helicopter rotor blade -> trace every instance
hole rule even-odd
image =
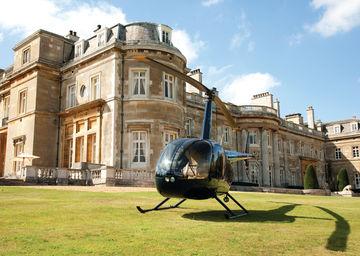
[[[215,95],[214,98],[215,104],[219,107],[232,128],[235,129],[237,128],[235,121],[230,112],[224,103],[219,97]]]
[[[168,73],[172,74],[184,81],[190,84],[200,91],[204,92],[208,95],[212,95],[214,100],[216,104],[221,110],[227,120],[231,126],[231,127],[235,129],[237,127],[234,119],[230,113],[226,106],[223,102],[218,96],[213,94],[213,91],[211,90],[200,82],[181,72],[160,62],[148,57],[147,57],[143,55],[137,55],[139,56],[134,56],[134,59],[138,61],[143,62],[153,67],[158,69],[163,70]]]
[[[190,84],[199,90],[205,92],[206,94],[210,94],[211,90],[204,85],[202,83],[179,71],[160,62],[148,57],[142,55],[134,56],[134,58],[138,61],[143,62],[153,67],[164,71],[170,74],[172,74],[184,81]]]

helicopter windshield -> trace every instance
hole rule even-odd
[[[200,179],[207,178],[209,174],[210,167],[212,154],[212,149],[211,145],[208,141],[196,139],[182,139],[171,142],[167,145],[162,154],[158,162],[156,170],[156,176],[174,175],[181,176],[185,177],[189,179]]]

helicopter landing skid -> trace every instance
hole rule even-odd
[[[231,219],[233,219],[244,216],[248,214],[248,211],[233,197],[227,192],[225,195],[226,195],[224,199],[225,202],[227,202],[229,201],[228,197],[229,198],[237,205],[243,210],[242,213],[238,214],[236,214],[223,202],[216,196],[214,196],[214,200],[215,199],[226,209],[228,213],[225,214],[226,218]]]
[[[142,213],[145,213],[151,211],[163,210],[175,208],[179,207],[186,199],[182,199],[176,204],[172,206],[173,205],[171,205],[167,207],[163,207],[161,208],[162,205],[170,199],[171,198],[166,198],[156,206],[154,208],[148,209],[143,209],[139,206],[137,206],[138,211]]]

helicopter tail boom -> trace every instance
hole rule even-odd
[[[238,161],[241,161],[250,159],[254,158],[253,154],[240,152],[235,151],[225,150],[225,154],[227,158],[230,163],[234,163]]]

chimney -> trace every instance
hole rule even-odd
[[[285,116],[285,120],[289,122],[294,122],[292,123],[303,125],[303,118],[301,114],[299,113],[293,113],[295,114],[290,114]]]
[[[273,104],[274,104],[273,99],[273,95],[271,93],[267,92],[263,93],[262,93],[254,95],[253,96],[251,100],[251,105],[265,106],[273,108],[274,107]]]
[[[274,109],[278,110],[277,111],[277,116],[280,117],[280,103],[278,99],[276,99],[274,103]]]
[[[308,128],[315,129],[315,125],[314,110],[312,106],[308,106],[306,113],[307,111],[307,118]]]
[[[76,32],[71,30],[70,30],[68,35],[66,35],[66,38],[74,42],[78,41],[79,39],[79,37],[78,37]]]
[[[194,69],[196,70],[192,70],[188,73],[188,77],[189,76],[199,82],[202,83],[202,71],[201,73],[200,69]],[[187,83],[186,84],[186,92],[193,93],[201,94],[201,92],[197,89],[191,85]]]

